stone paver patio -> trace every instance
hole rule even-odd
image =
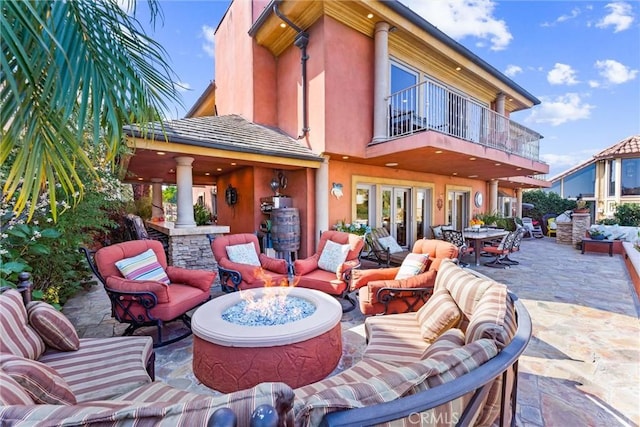
[[[529,311],[533,322],[533,337],[520,362],[518,405],[518,426],[636,426],[640,424],[640,306],[621,256],[595,253],[584,254],[570,246],[557,244],[554,239],[524,239],[520,252],[511,258],[521,261],[520,265],[504,270],[481,266],[472,268],[505,284],[522,300]],[[66,304],[64,310],[82,337],[103,337],[121,333],[126,328],[111,319],[108,299],[100,286],[94,286],[91,290],[83,292]],[[210,394],[217,393],[198,383],[191,370],[191,337],[156,350],[156,377],[179,388]],[[364,346],[363,316],[357,309],[343,315],[343,355],[336,372],[349,367],[360,360]],[[212,291],[214,295],[221,293],[218,285]]]

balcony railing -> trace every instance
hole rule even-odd
[[[477,103],[462,95],[432,81],[426,81],[393,94],[388,99],[389,109],[387,136],[391,138],[403,136],[426,130],[432,130],[485,146],[494,148],[530,159],[539,161],[539,142],[541,135]]]

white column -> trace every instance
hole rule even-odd
[[[490,213],[494,213],[498,212],[498,181],[496,180],[491,180],[490,183],[490,192],[489,196],[490,204]]]
[[[159,218],[164,217],[163,205],[162,196],[162,179],[158,178],[152,178],[152,218],[156,219]]]
[[[193,209],[193,194],[192,189],[193,185],[192,168],[192,164],[195,158],[189,157],[175,157],[176,164],[177,198],[177,217],[175,227],[179,228],[196,227]]]
[[[505,115],[505,99],[506,97],[504,93],[498,93],[496,97],[496,112],[502,115]]]
[[[374,73],[374,109],[373,132],[373,142],[385,141],[387,137],[387,107],[388,103],[386,97],[390,95],[388,40],[389,31],[390,25],[385,22],[377,22],[375,28],[375,32],[374,36],[375,44]]]
[[[329,189],[330,185],[329,178],[329,173],[328,156],[324,156],[324,161],[316,171],[315,182],[315,191],[316,195],[315,214],[316,221],[315,228],[315,243],[314,247],[318,247],[320,236],[319,238],[320,231],[324,231],[329,230],[329,217],[328,213],[329,209]]]
[[[516,215],[518,218],[522,218],[522,208],[523,192],[521,188],[517,188],[516,191],[517,204],[516,207]]]

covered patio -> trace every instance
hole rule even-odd
[[[622,256],[596,253],[584,254],[570,246],[556,244],[554,238],[524,240],[520,251],[515,256],[521,263],[509,269],[497,270],[481,266],[472,268],[507,285],[524,303],[533,320],[533,336],[520,362],[517,424],[531,426],[575,425],[637,425],[640,421],[640,409],[637,404],[640,397],[640,306]],[[80,294],[65,305],[64,311],[83,337],[101,337],[119,334],[123,326],[111,319],[109,303],[102,289],[95,285],[91,290]],[[218,394],[196,381],[191,368],[192,337],[156,350],[156,375],[158,379],[178,388],[205,394]],[[365,346],[363,316],[357,309],[342,316],[343,354],[334,374],[360,361]],[[217,285],[212,291],[215,297],[222,292]]]

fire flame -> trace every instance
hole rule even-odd
[[[274,316],[285,307],[285,302],[290,290],[298,284],[300,280],[300,276],[294,276],[282,278],[279,282],[274,281],[271,275],[267,274],[262,268],[257,268],[254,273],[256,278],[263,281],[265,290],[262,297],[256,299],[254,293],[250,290],[239,290],[240,296],[246,303],[246,311],[258,312],[266,317]],[[293,315],[298,315],[299,313],[294,312]],[[296,311],[300,311],[298,308]]]

